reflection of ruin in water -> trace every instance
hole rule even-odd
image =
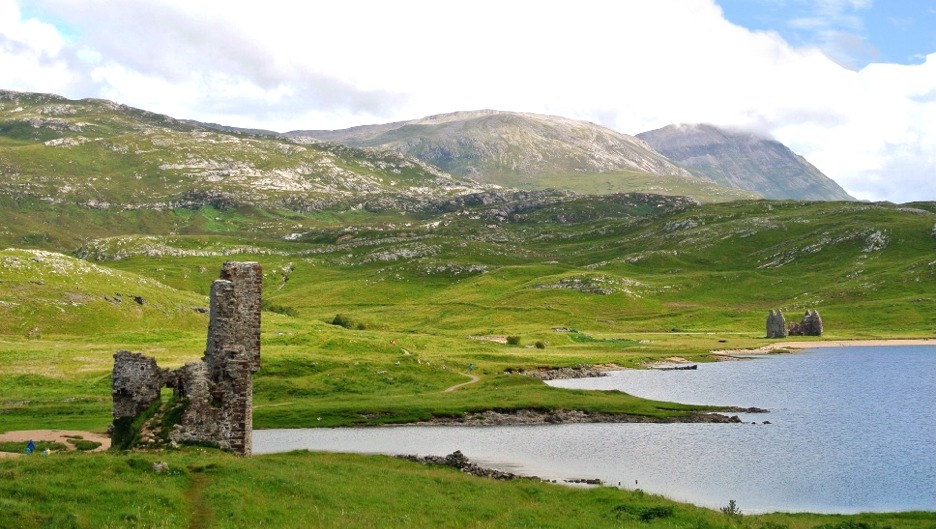
[[[119,351],[114,355],[115,361],[112,378],[114,429],[114,446],[121,446],[132,441],[137,432],[130,432],[133,421],[159,403],[161,388],[173,387],[176,403],[182,410],[177,422],[165,436],[176,442],[209,443],[240,454],[251,454],[252,420],[252,376],[260,367],[260,328],[262,271],[258,262],[228,262],[223,265],[220,278],[211,287],[208,337],[204,356],[201,362],[189,363],[177,369],[161,369],[153,358],[127,351]]]

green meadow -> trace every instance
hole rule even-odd
[[[299,452],[243,458],[200,448],[163,453],[91,454],[57,454],[0,461],[0,527],[8,528],[303,528],[374,527],[588,528],[603,527],[801,529],[867,529],[893,527],[930,529],[936,521],[933,513],[898,513],[849,516],[797,514],[747,515],[739,504],[740,513],[730,514],[681,504],[639,491],[606,487],[576,488],[527,480],[497,481],[469,476],[451,468],[424,465],[387,457]],[[155,473],[153,463],[167,462],[167,472]]]
[[[200,359],[206,330],[206,292],[224,260],[258,260],[264,267],[263,367],[255,379],[256,427],[296,427],[409,422],[491,409],[579,409],[664,417],[690,413],[694,407],[648,402],[617,392],[578,392],[551,388],[517,371],[586,364],[637,367],[670,356],[709,362],[711,350],[763,346],[766,310],[780,307],[792,321],[808,309],[819,309],[825,322],[825,339],[931,338],[935,327],[936,273],[932,259],[934,214],[924,209],[879,204],[744,202],[675,208],[659,214],[653,201],[591,197],[539,207],[510,222],[494,224],[481,211],[391,222],[375,214],[343,225],[339,216],[308,215],[285,238],[243,228],[281,218],[212,209],[184,214],[205,233],[115,235],[87,240],[68,255],[42,250],[0,251],[0,367],[3,373],[3,429],[77,425],[102,430],[109,422],[109,371],[114,350],[139,350],[169,367]],[[442,390],[465,381],[469,363],[481,380],[451,393]],[[162,223],[177,222],[182,212],[167,212]],[[504,344],[506,336],[515,336],[519,344]],[[340,314],[346,326],[332,324]],[[710,403],[714,407],[745,403]]]
[[[631,195],[570,199],[514,211],[507,220],[492,206],[432,215],[337,211],[302,214],[252,208],[204,208],[111,214],[79,208],[73,223],[53,219],[55,208],[28,202],[0,210],[7,229],[0,238],[10,249],[0,250],[0,431],[50,428],[103,431],[111,421],[110,373],[113,353],[124,348],[154,356],[165,368],[200,359],[205,346],[207,291],[225,260],[257,260],[264,268],[262,365],[254,380],[254,428],[319,427],[402,423],[488,410],[583,410],[668,418],[692,413],[701,407],[643,400],[620,392],[590,392],[551,388],[519,371],[583,365],[638,367],[676,355],[697,362],[713,361],[712,350],[763,347],[767,310],[780,307],[791,321],[810,308],[821,311],[827,339],[932,338],[936,323],[936,264],[933,260],[935,205],[773,202],[763,201],[689,205]],[[74,454],[0,460],[0,527],[387,527],[842,527],[936,527],[932,512],[844,517],[804,515],[731,516],[635,492],[609,488],[579,489],[527,481],[500,483],[384,457],[298,453],[242,458],[191,447],[174,453]],[[156,460],[169,462],[170,472],[156,475],[150,467]],[[448,392],[444,390],[469,381],[468,365],[480,380]],[[706,410],[746,403],[714,401]]]

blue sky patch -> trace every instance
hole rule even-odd
[[[820,48],[830,58],[843,66],[856,70],[873,63],[922,64],[927,54],[936,53],[936,0],[717,0],[727,19],[732,23],[754,30],[775,31],[794,46],[814,46]]]

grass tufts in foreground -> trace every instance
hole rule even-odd
[[[574,488],[528,480],[504,482],[470,476],[446,467],[426,466],[390,457],[299,452],[244,458],[204,449],[189,449],[170,453],[70,454],[0,460],[0,527],[35,528],[49,527],[90,528],[127,527],[185,528],[239,528],[268,526],[280,528],[385,527],[493,527],[591,528],[608,527],[799,529],[822,527],[832,529],[932,528],[936,522],[935,513],[900,513],[845,516],[785,514],[729,516],[717,511],[682,504],[641,492],[604,487]],[[152,464],[166,461],[169,470],[158,474]]]

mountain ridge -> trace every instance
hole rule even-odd
[[[758,192],[768,199],[822,200],[855,200],[833,180],[826,176],[808,161],[778,141],[749,132],[731,130],[708,124],[673,124],[656,130],[644,132],[636,136],[675,162],[691,169],[697,174],[723,186]]]
[[[650,192],[656,183],[665,193],[696,178],[738,193],[732,199],[757,198],[812,200],[855,200],[805,159],[778,142],[746,133],[725,131],[709,125],[689,126],[676,125],[631,136],[594,123],[557,116],[484,109],[437,114],[415,119],[336,130],[302,130],[285,133],[287,137],[302,141],[310,139],[363,148],[387,149],[413,156],[453,174],[492,184],[529,189],[555,187],[588,194],[608,192]],[[706,131],[708,138],[703,142],[695,135],[687,134],[680,140],[674,132],[685,129]]]
[[[654,174],[689,177],[691,173],[667,160],[641,140],[589,122],[529,113],[488,110],[462,111],[379,125],[366,125],[338,131],[293,131],[286,133],[287,137],[336,141],[348,146],[387,148],[415,156],[455,175],[480,177],[484,181],[489,174],[515,174],[527,176],[539,173],[633,170]],[[553,156],[549,159],[542,153],[552,151]]]
[[[0,90],[0,170],[5,178],[0,183],[0,194],[103,208],[168,208],[207,205],[256,205],[302,209],[319,209],[343,204],[348,207],[362,207],[366,204],[400,209],[417,208],[434,201],[496,189],[465,178],[456,178],[412,157],[390,152],[379,153],[329,144],[304,145],[276,136],[214,127],[97,99],[70,100],[60,96]]]
[[[760,187],[703,174],[695,175],[655,150],[645,139],[620,133],[594,123],[555,116],[484,109],[430,115],[418,119],[332,131],[295,131],[284,133],[179,119],[101,99],[72,100],[56,95],[0,90],[0,169],[5,176],[0,193],[81,204],[91,207],[126,207],[135,208],[241,204],[306,209],[363,207],[417,209],[458,196],[512,189],[535,191],[558,190],[581,194],[646,193],[693,197],[704,202],[761,199]],[[830,199],[813,195],[807,190],[796,196],[775,193],[769,198]],[[789,151],[785,159],[797,159],[801,167],[809,164]],[[852,199],[827,178],[841,193],[831,199]],[[788,150],[777,142],[773,150]],[[813,168],[817,180],[826,178]]]

